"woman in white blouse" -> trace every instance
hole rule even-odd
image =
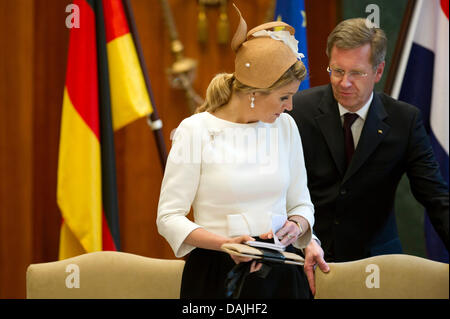
[[[254,28],[246,35],[246,25],[241,16],[240,24],[232,41],[232,47],[236,54],[234,74],[219,73],[211,82],[207,90],[206,101],[195,114],[181,122],[175,133],[162,184],[158,209],[157,224],[159,233],[167,239],[177,257],[183,257],[189,253],[183,275],[181,293],[181,298],[225,298],[225,277],[235,264],[245,262],[249,265],[251,274],[247,277],[240,293],[241,298],[311,298],[310,290],[302,267],[282,264],[272,265],[269,273],[263,278],[258,274],[262,264],[247,258],[232,256],[220,251],[223,243],[241,243],[254,240],[267,240],[273,238],[274,223],[281,222],[275,234],[288,251],[305,248],[311,239],[314,220],[314,210],[307,187],[307,179],[300,137],[295,123],[291,116],[282,112],[292,109],[292,98],[307,73],[297,49],[297,42],[293,36],[294,31],[292,27],[282,22],[273,22]],[[193,222],[186,217],[192,206],[194,215]],[[284,27],[284,31],[271,31],[276,28]]]

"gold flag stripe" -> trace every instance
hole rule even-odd
[[[107,47],[111,97],[111,103],[113,118],[113,129],[117,130],[126,125],[139,118],[147,115],[152,112],[152,108],[144,77],[139,61],[131,34],[128,33],[107,43]]]
[[[100,145],[98,139],[75,109],[65,88],[64,93],[59,156],[57,201],[65,222],[86,252],[102,250],[102,223],[101,168]]]

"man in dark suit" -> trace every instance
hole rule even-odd
[[[315,220],[314,230],[321,242],[326,261],[349,261],[382,254],[402,253],[401,245],[398,237],[393,209],[396,190],[403,173],[407,173],[413,195],[425,207],[436,230],[448,249],[449,237],[449,219],[448,188],[441,175],[418,109],[411,105],[395,100],[384,94],[373,92],[374,86],[381,78],[385,66],[386,38],[382,29],[367,27],[365,19],[349,19],[340,23],[329,36],[327,46],[329,61],[330,84],[298,92],[294,97],[294,108],[291,114],[297,123],[301,136],[308,179],[308,185],[315,208]],[[321,250],[316,241],[312,241],[305,251],[306,256],[305,271],[312,273],[312,265],[321,260]]]

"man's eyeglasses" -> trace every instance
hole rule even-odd
[[[341,69],[337,68],[331,68],[329,65],[327,68],[329,75],[337,79],[341,79],[347,74],[349,80],[352,79],[356,80],[367,76],[369,74],[364,72],[358,71],[345,71]]]

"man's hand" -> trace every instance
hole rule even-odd
[[[329,272],[329,267],[324,259],[324,253],[322,249],[318,243],[313,239],[304,250],[305,256],[304,270],[306,274],[311,291],[314,296],[316,292],[315,288],[314,271],[317,264],[322,272]]]

